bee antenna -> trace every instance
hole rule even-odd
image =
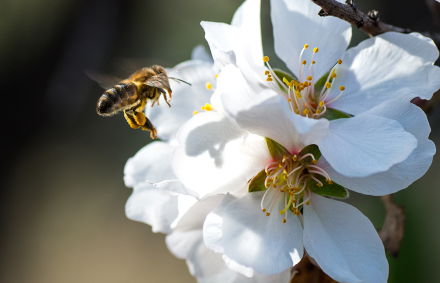
[[[182,82],[191,86],[191,84],[183,80],[177,78],[171,77],[168,78],[171,79],[179,83]]]

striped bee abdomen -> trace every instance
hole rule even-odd
[[[137,87],[132,83],[121,83],[106,91],[102,95],[98,101],[97,106],[97,113],[102,116],[110,116],[116,114],[117,112],[137,103],[139,98]]]

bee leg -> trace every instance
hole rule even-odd
[[[136,117],[131,114],[127,113],[127,110],[124,110],[124,116],[126,119],[131,128],[136,129],[137,129],[143,125],[139,125],[135,119],[135,118]]]
[[[143,112],[139,112],[135,111],[134,114],[135,112],[134,118],[137,124],[140,125],[144,125],[146,122],[146,117],[144,113]]]
[[[157,132],[156,130],[149,119],[145,117],[146,121],[144,125],[142,126],[142,130],[150,131],[150,137],[153,139],[157,139]]]

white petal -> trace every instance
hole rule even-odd
[[[325,158],[336,171],[348,177],[364,177],[375,173],[387,171],[392,166],[405,160],[417,146],[417,140],[413,135],[405,131],[399,123],[393,120],[382,117],[370,115],[362,115],[362,116],[345,119],[339,119],[331,121],[330,126],[330,133],[327,138],[318,145],[322,154]]]
[[[248,50],[250,53],[250,57],[255,65],[260,66],[264,66],[263,57],[262,43],[261,36],[260,11],[261,4],[259,0],[247,0],[239,7],[233,17],[231,25],[236,27],[240,29],[241,34],[246,37],[245,41],[250,48]]]
[[[203,233],[204,241],[208,248],[218,253],[224,253],[224,250],[222,240],[223,235],[222,233],[223,217],[223,213],[224,209],[228,204],[237,199],[237,198],[230,194],[226,194],[220,204],[211,212],[207,216],[205,221],[203,225]]]
[[[158,189],[167,190],[170,194],[178,196],[181,195],[190,196],[199,199],[199,196],[197,192],[195,192],[188,188],[183,185],[180,181],[181,180],[175,179],[177,180],[166,180],[158,183],[154,183],[149,181],[146,181]]]
[[[177,177],[187,187],[199,193],[199,197],[203,198],[209,195],[238,191],[244,187],[250,179],[263,169],[271,160],[264,138],[252,134],[239,128],[233,121],[217,112],[198,113],[187,123],[182,127],[177,136],[179,145],[172,155],[172,167]]]
[[[212,64],[214,63],[212,58],[210,54],[208,54],[208,53],[203,45],[197,45],[193,50],[191,54],[191,59],[194,60],[198,60],[207,62]]]
[[[247,104],[254,93],[249,87],[245,78],[239,68],[235,67],[235,65],[230,64],[223,68],[217,79],[217,88],[214,94],[211,98],[211,103],[216,110],[234,118],[238,111],[242,110]]]
[[[292,153],[297,153],[305,146],[309,144],[316,144],[325,139],[328,133],[329,122],[325,119],[310,119],[296,114],[290,110],[287,101],[281,96],[270,90],[265,90],[255,96],[248,102],[248,106],[237,114],[236,120],[240,127],[260,136],[271,138],[281,144]]]
[[[168,76],[181,79],[191,84],[191,86],[184,83],[179,83],[170,79],[173,99],[170,103],[172,107],[170,108],[161,100],[161,106],[147,107],[147,116],[155,127],[159,138],[165,140],[170,140],[174,138],[179,128],[192,117],[194,111],[199,109],[209,101],[213,91],[206,88],[206,83],[210,82],[215,89],[216,81],[215,76],[218,71],[211,63],[193,60],[181,63],[172,69],[168,71]]]
[[[334,170],[323,157],[320,158],[317,165],[324,169],[335,182],[349,189],[363,194],[379,196],[394,193],[407,187],[426,173],[430,166],[436,150],[434,143],[428,139],[423,142],[418,144],[418,146],[405,161],[392,166],[388,171],[374,174],[363,178],[349,177],[343,175]]]
[[[417,33],[405,34],[390,32],[362,41],[357,47],[349,49],[343,57],[341,67],[336,70],[338,76],[333,84],[344,85],[346,89],[341,97],[329,106],[355,115],[363,112],[389,99],[394,98],[409,101],[416,96],[425,99],[430,99],[433,93],[440,88],[440,68],[433,65],[439,55],[438,50],[432,40]],[[337,88],[333,88],[329,96],[329,100],[341,93]]]
[[[175,176],[171,168],[170,159],[171,153],[175,146],[167,142],[155,141],[142,148],[136,155],[128,160],[124,169],[124,182],[127,187],[133,187],[140,183],[146,182],[146,180],[157,182],[170,179],[175,179]]]
[[[339,282],[353,282],[378,283],[387,281],[389,269],[383,245],[374,227],[367,217],[350,205],[342,202],[329,199],[312,193],[311,204],[304,206],[304,246],[309,255],[316,261],[323,271],[335,280]]]
[[[293,1],[285,0],[271,0],[271,15],[274,32],[275,48],[276,53],[287,65],[292,72],[299,77],[299,60],[300,54],[305,44],[309,44],[309,48],[303,53],[302,60],[308,61],[305,70],[307,70],[311,61],[311,57],[313,52],[313,48],[318,47],[319,51],[314,57],[315,65],[314,77],[318,79],[331,69],[342,56],[350,41],[351,35],[351,25],[334,17],[320,17],[318,14],[320,7],[309,0],[297,0]]]
[[[248,35],[237,27],[221,23],[207,22],[202,22],[201,24],[205,32],[205,37],[210,47],[214,60],[216,66],[220,69],[229,64],[233,64],[240,68],[246,77],[251,88],[255,90],[262,88],[267,88],[266,76],[264,75],[266,68],[261,64],[256,64],[254,61],[254,56],[259,52],[253,52],[252,49],[257,48],[261,49],[261,42],[259,46],[251,45],[252,40],[248,41]]]
[[[301,260],[303,253],[302,240],[302,228],[299,219],[290,212],[287,219],[287,223],[282,222],[283,217],[278,212],[284,208],[284,197],[279,197],[276,201],[270,216],[268,216],[261,212],[260,203],[264,192],[253,192],[231,203],[224,209],[223,218],[223,242],[225,253],[228,257],[245,266],[253,268],[256,272],[264,274],[272,274],[279,273],[296,264]]]
[[[171,224],[178,216],[178,197],[174,196],[167,192],[156,188],[145,182],[135,186],[132,194],[127,201],[125,208],[126,214],[128,218],[137,221],[143,222],[152,226],[152,231],[155,232],[169,233]]]
[[[179,215],[172,224],[171,227],[175,230],[181,230],[202,229],[203,223],[207,215],[213,210],[217,207],[223,198],[221,194],[220,196],[213,196],[206,199],[202,201],[199,201],[192,197],[188,196],[179,196],[178,209]]]

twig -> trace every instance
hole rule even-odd
[[[385,250],[389,252],[392,256],[396,258],[398,256],[402,241],[404,233],[405,219],[405,215],[404,208],[395,204],[393,201],[392,195],[381,196],[381,199],[384,204],[386,208],[386,218],[384,224],[382,228],[379,232],[379,235],[385,247]]]
[[[369,12],[368,15],[364,14],[362,11],[358,10],[352,0],[347,0],[345,4],[338,2],[334,0],[310,0],[322,8],[318,14],[318,15],[323,16],[333,16],[339,18],[348,22],[354,26],[365,32],[371,36],[375,36],[386,32],[393,31],[395,32],[408,33],[412,31],[409,29],[397,27],[384,23],[379,20],[379,12],[374,10]]]
[[[306,255],[304,255],[302,260],[296,265],[292,268],[291,275],[290,283],[338,283],[334,280],[326,274],[317,266],[311,262],[310,258]]]

